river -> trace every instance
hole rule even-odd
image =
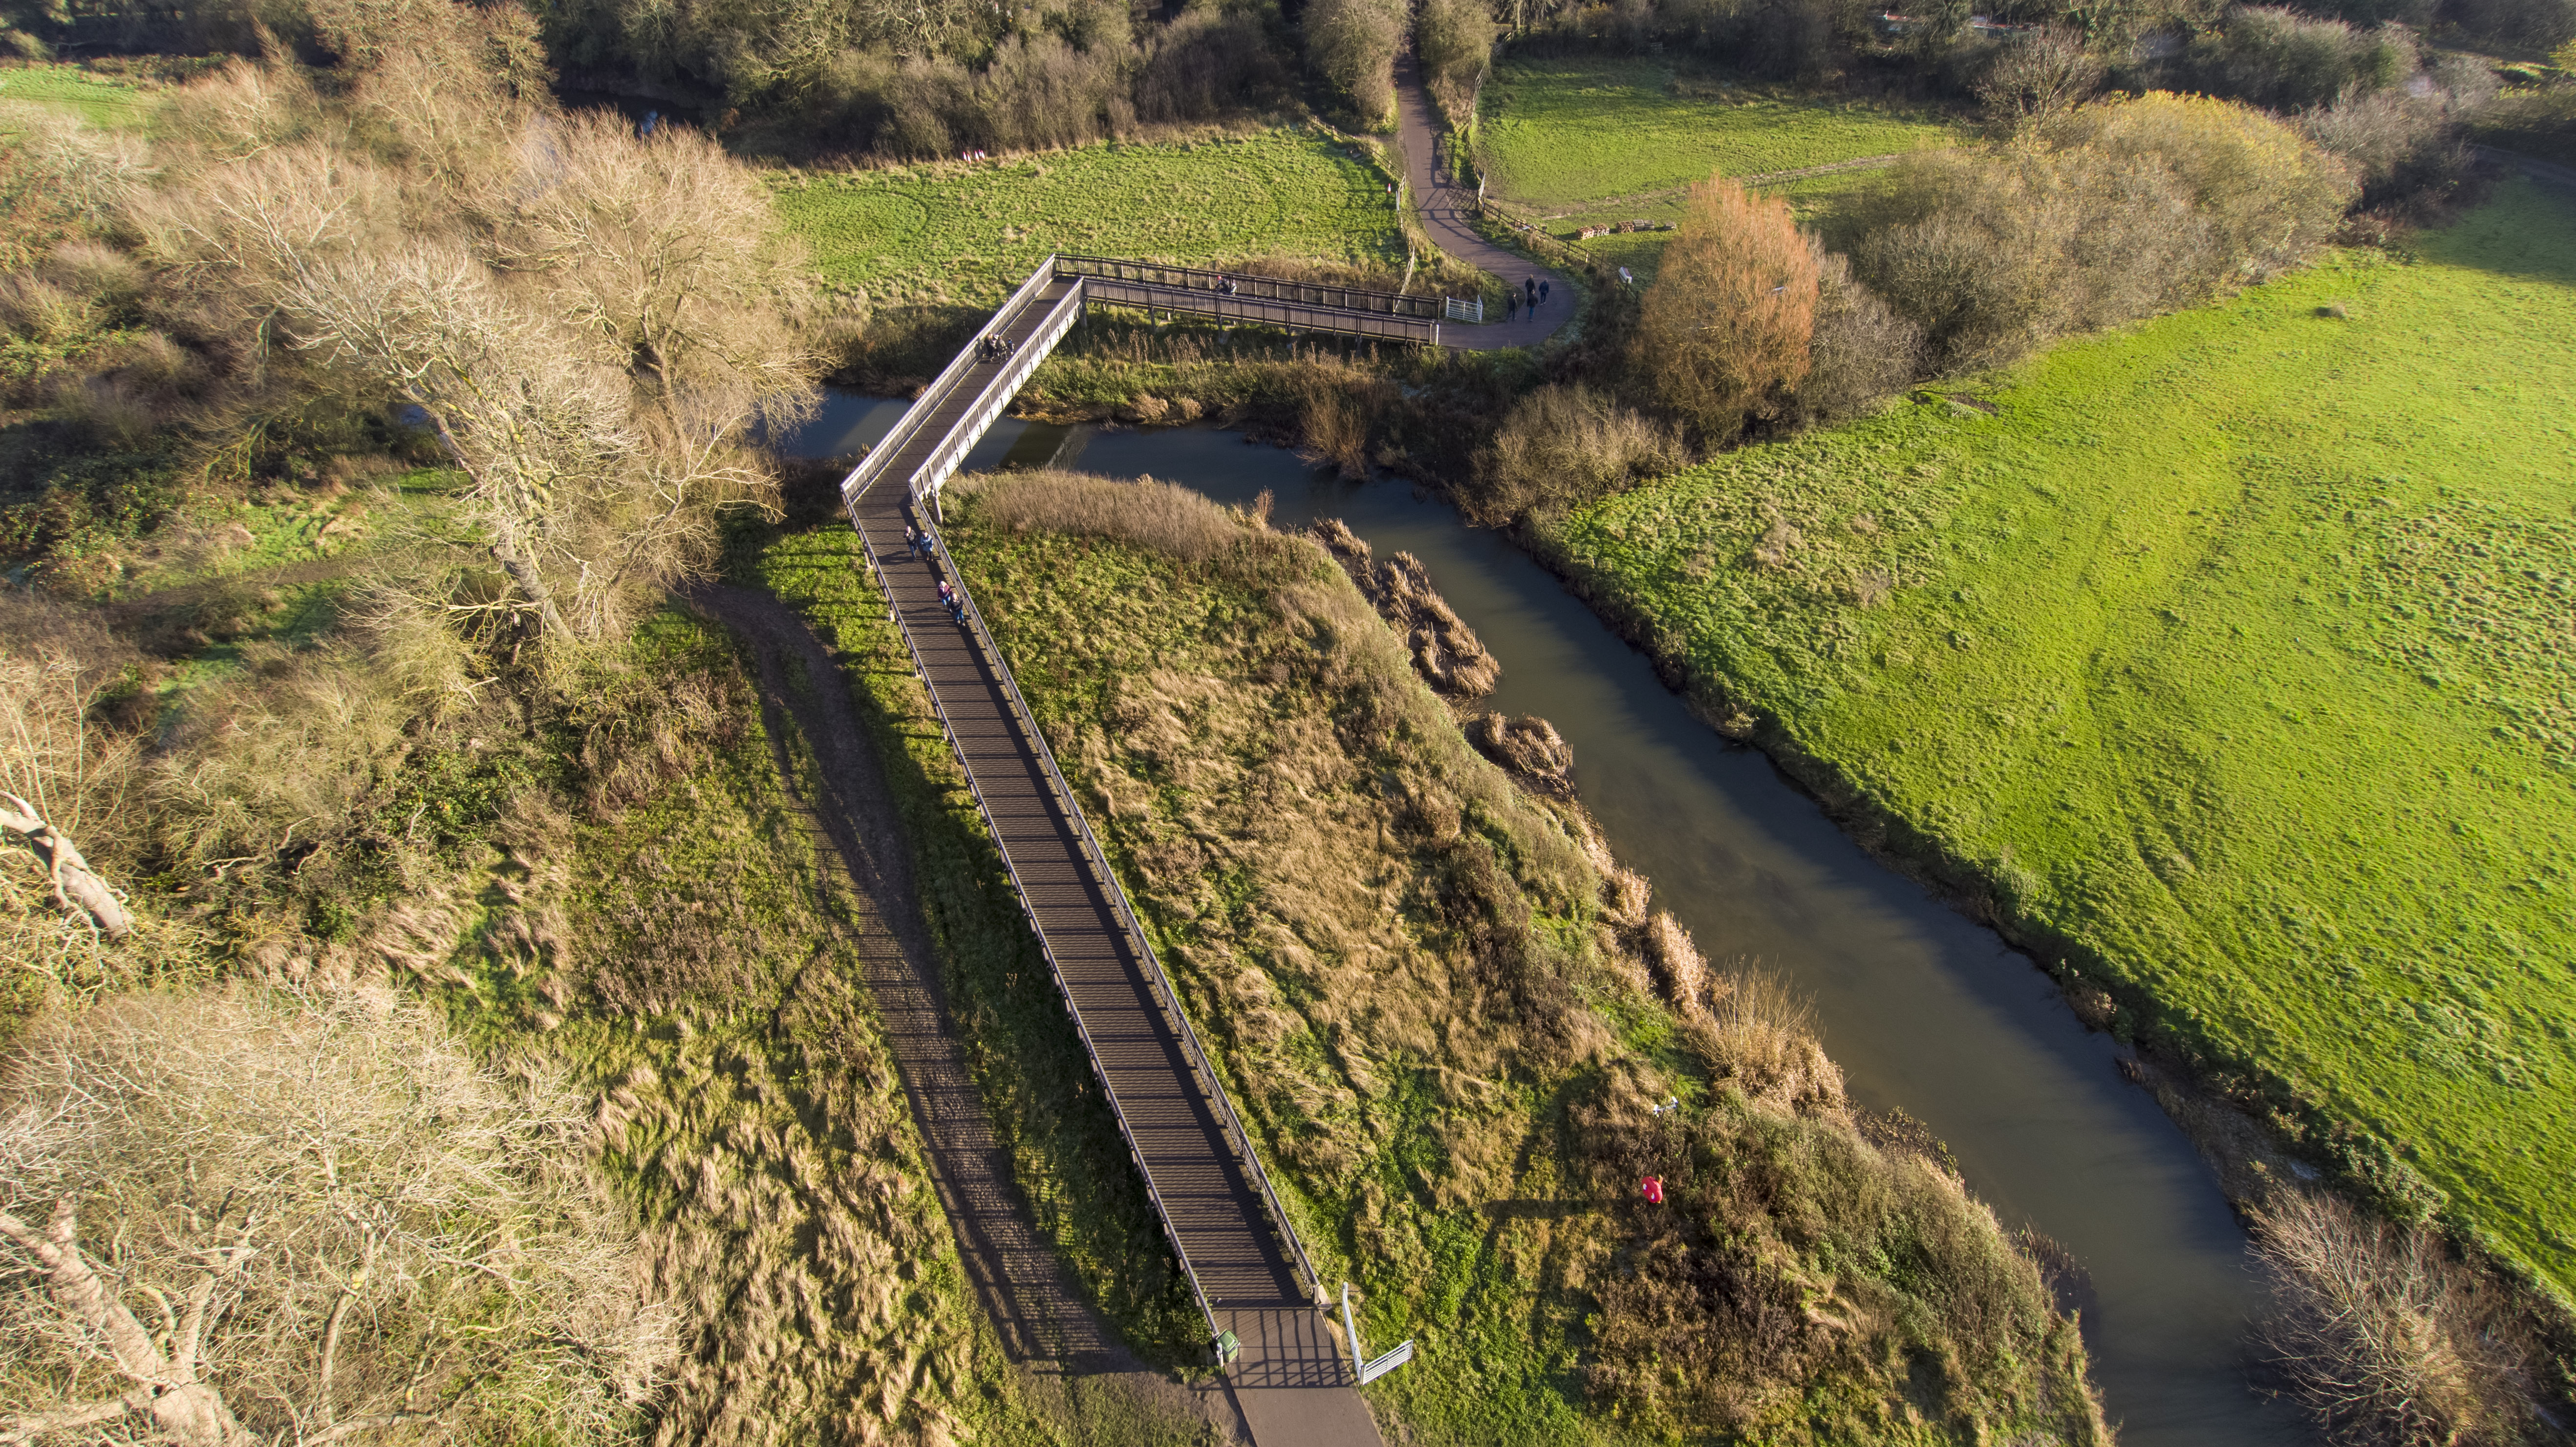
[[[1114,476],[1152,475],[1239,505],[1268,489],[1280,527],[1340,516],[1382,556],[1407,549],[1504,667],[1490,707],[1549,718],[1574,749],[1576,786],[1619,857],[1652,880],[1657,895],[1715,961],[1752,956],[1814,994],[1825,1047],[1845,1072],[1853,1099],[1873,1109],[1902,1108],[1948,1142],[1970,1186],[2010,1228],[2027,1225],[2062,1243],[2091,1276],[2084,1330],[2108,1413],[2126,1447],[2254,1447],[2315,1441],[2298,1410],[2249,1389],[2245,1326],[2260,1289],[2247,1263],[2245,1237],[2196,1151],[2148,1095],[2117,1075],[2114,1041],[2078,1025],[2048,977],[1999,938],[1861,851],[1757,752],[1727,744],[1663,687],[1648,663],[1506,537],[1466,527],[1456,512],[1398,482],[1347,483],[1285,451],[1213,429],[1069,429],[1005,418],[967,459],[967,470],[1054,465]],[[884,435],[905,403],[840,394],[789,445],[811,456],[841,455]]]

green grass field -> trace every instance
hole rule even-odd
[[[1659,268],[1661,253],[1675,233],[1661,231],[1615,233],[1580,242],[1586,252],[1610,266],[1628,266],[1639,285],[1650,284]],[[1829,174],[1758,188],[1763,194],[1785,198],[1802,224],[1836,200],[1882,172],[1867,170]],[[1603,210],[1578,211],[1549,224],[1556,235],[1572,237],[1585,225],[1612,224],[1633,219],[1679,222],[1683,213],[1682,197],[1675,197]]]
[[[2015,933],[2112,987],[2133,1027],[2259,1086],[2316,1153],[2392,1203],[2447,1192],[2447,1218],[2566,1286],[2576,1278],[2576,714],[2576,256],[2576,201],[2522,183],[2401,259],[2355,251],[2232,301],[2056,351],[1982,393],[1987,410],[1933,397],[1849,426],[1738,452],[1561,521],[1545,540],[1604,607],[1685,668],[1713,708],[1753,713],[1763,742],[1890,849],[1986,889]]]
[[[1484,89],[1479,122],[1480,151],[1491,181],[1508,199],[1544,210],[1568,210],[1590,202],[1683,185],[1715,174],[1757,175],[1950,143],[1955,133],[1943,118],[1855,105],[1775,97],[1749,89],[1698,96],[1677,93],[1670,67],[1646,60],[1587,59],[1506,63]],[[1621,215],[1656,215],[1621,207]]]
[[[11,102],[70,112],[92,125],[107,127],[139,125],[148,120],[155,100],[126,84],[97,77],[73,65],[38,65],[0,70],[0,133],[8,129],[6,106]]]
[[[997,163],[950,163],[778,180],[777,207],[790,229],[809,243],[820,274],[838,286],[864,288],[879,301],[989,303],[999,299],[1052,251],[1205,263],[1257,255],[1403,264],[1405,252],[1380,174],[1339,144],[1319,135],[1273,130],[1251,136],[1151,145],[1104,144]]]

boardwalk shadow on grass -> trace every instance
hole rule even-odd
[[[958,1240],[961,1259],[1012,1360],[1035,1373],[1075,1379],[1114,1375],[1147,1400],[1192,1396],[1140,1360],[1081,1292],[1019,1186],[1009,1144],[1000,1136],[971,1068],[970,1053],[928,933],[902,825],[882,762],[861,726],[840,666],[798,612],[762,591],[708,584],[692,591],[688,601],[732,630],[755,660],[762,686],[763,721],[782,779],[805,811],[807,825],[842,863],[861,925],[849,947],[856,952],[925,1145],[933,1181]],[[1084,1415],[1099,1392],[1076,1392],[1064,1403]],[[1084,1208],[1079,1188],[1050,1194],[1077,1199],[1049,1203]],[[1068,1122],[1075,1137],[1098,1134]],[[1184,1406],[1204,1416],[1204,1402]]]

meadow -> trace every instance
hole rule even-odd
[[[0,133],[8,132],[8,109],[15,104],[73,114],[92,126],[111,128],[141,125],[148,120],[154,107],[153,98],[133,87],[66,63],[0,68]]]
[[[1949,883],[2023,942],[2118,1001],[2118,1028],[2177,1052],[2304,1144],[2307,1155],[2402,1219],[2435,1216],[2561,1290],[2576,1283],[2576,939],[2576,570],[2576,422],[2576,201],[2516,180],[2462,222],[2393,253],[2350,251],[2226,302],[2062,348],[2007,375],[1915,397],[1857,423],[1742,450],[1540,528],[1539,546],[1679,675],[1712,718],[1770,750],[1871,843]]]
[[[1402,267],[1406,252],[1382,171],[1323,133],[1274,130],[1247,135],[1136,144],[1113,142],[992,162],[946,162],[833,174],[792,174],[773,177],[778,212],[789,230],[809,244],[817,271],[835,287],[864,290],[879,304],[993,304],[1053,251],[1204,264],[1261,256]]]
[[[1753,176],[1952,143],[1957,132],[1945,117],[1678,78],[1670,66],[1647,60],[1588,58],[1576,60],[1516,61],[1501,65],[1482,91],[1476,147],[1490,183],[1509,200],[1550,213],[1570,213],[1620,198],[1677,187],[1715,175]],[[1657,214],[1633,208],[1640,202],[1614,206],[1620,216]]]
[[[1752,188],[1763,194],[1788,200],[1793,213],[1802,224],[1812,224],[1815,217],[1844,195],[1869,184],[1878,171],[1874,168],[1808,177]],[[1640,286],[1650,284],[1657,273],[1662,252],[1674,233],[1666,231],[1635,231],[1598,236],[1580,243],[1586,253],[1609,267],[1627,266]],[[1575,210],[1548,224],[1553,234],[1572,238],[1586,225],[1612,225],[1634,219],[1679,223],[1684,211],[1682,194],[1617,207]]]

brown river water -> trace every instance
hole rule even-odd
[[[2196,1151],[2147,1094],[2120,1079],[2114,1041],[2078,1025],[2048,977],[1994,934],[1863,852],[1757,752],[1731,745],[1693,717],[1637,653],[1506,537],[1466,527],[1454,510],[1394,480],[1349,484],[1285,451],[1207,427],[1138,430],[1051,426],[1004,419],[968,459],[967,470],[1052,465],[1112,476],[1151,475],[1241,506],[1270,490],[1277,526],[1339,516],[1382,555],[1407,549],[1504,666],[1491,708],[1549,718],[1573,747],[1577,788],[1622,861],[1640,870],[1713,960],[1752,956],[1814,994],[1823,1041],[1861,1105],[1910,1113],[1949,1144],[1970,1186],[2009,1227],[2029,1226],[2063,1244],[2089,1276],[2083,1324],[2108,1413],[2126,1447],[2252,1447],[2315,1441],[2300,1411],[2253,1389],[2245,1322],[2260,1296],[2242,1231]],[[885,434],[906,404],[841,393],[788,445],[807,456],[841,456]]]

